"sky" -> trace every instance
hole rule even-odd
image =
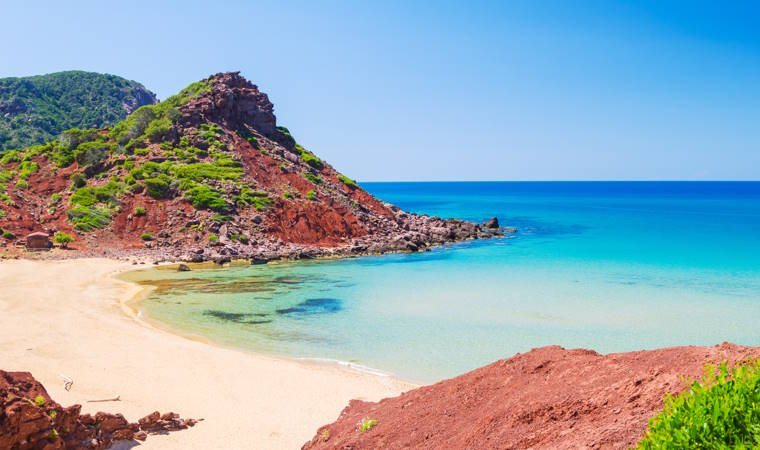
[[[587,180],[760,179],[760,2],[578,1],[282,1],[260,2],[228,1],[16,1],[0,0],[0,77],[32,75],[74,69],[111,73],[140,82],[164,99],[190,83],[221,71],[239,71],[271,97],[279,124],[287,126],[299,142],[343,172],[361,181],[432,180]]]

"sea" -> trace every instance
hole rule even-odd
[[[330,362],[422,383],[434,382],[537,347],[551,345],[610,353],[679,345],[715,345],[725,341],[760,346],[760,182],[389,182],[360,184],[371,193],[408,211],[481,222],[492,217],[518,231],[502,239],[476,240],[439,247],[427,252],[320,261],[304,261],[179,272],[175,269],[151,268],[128,273],[126,278],[156,288],[137,305],[144,317],[171,330],[242,350],[308,360]]]

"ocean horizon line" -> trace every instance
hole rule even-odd
[[[760,179],[754,180],[741,180],[719,179],[698,180],[684,179],[635,179],[613,180],[594,179],[584,180],[544,179],[536,179],[534,180],[357,180],[358,183],[416,183],[420,184],[429,183],[525,183],[760,183]]]

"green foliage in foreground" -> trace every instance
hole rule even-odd
[[[152,232],[145,232],[140,235],[140,238],[145,241],[152,241],[154,238],[154,236]]]
[[[664,411],[650,420],[649,430],[637,447],[639,449],[677,449],[696,448],[713,449],[756,448],[760,447],[760,360],[730,369],[725,362],[716,368],[712,365],[707,365],[702,381],[692,383],[690,390],[679,395],[666,397]]]
[[[313,190],[309,190],[307,193],[307,199],[312,200],[316,200],[317,196],[315,192]]]

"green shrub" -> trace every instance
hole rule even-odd
[[[219,237],[218,236],[214,234],[210,234],[208,237],[208,241],[211,242],[217,242],[219,241]]]
[[[77,173],[73,173],[70,177],[71,182],[72,180],[72,187],[75,189],[84,187],[86,184],[86,180],[83,174],[76,172]]]
[[[111,207],[118,206],[118,195],[121,194],[123,187],[119,182],[112,180],[106,184],[101,186],[82,187],[76,190],[69,200],[70,204],[75,205],[87,206],[87,207],[102,203],[106,204]]]
[[[34,404],[39,407],[43,407],[46,403],[46,401],[44,397],[40,395],[37,395],[34,400]]]
[[[15,239],[16,235],[8,230],[2,230],[2,237],[9,240],[14,239]]]
[[[309,190],[307,193],[307,198],[310,200],[316,200],[317,196],[315,192],[313,190]]]
[[[215,164],[207,163],[200,163],[177,166],[173,168],[174,173],[177,178],[186,179],[194,181],[202,181],[207,179],[224,180],[238,180],[243,174],[243,170],[240,163],[227,158],[218,160]]]
[[[170,192],[171,178],[164,174],[160,174],[156,177],[154,177],[145,179],[145,184],[147,191],[148,195],[156,199],[169,198],[170,196]]]
[[[11,150],[7,152],[0,159],[0,164],[5,165],[15,162],[18,162],[20,159],[20,155],[19,151],[15,150]]]
[[[62,232],[58,232],[53,236],[53,241],[58,244],[63,248],[67,248],[70,243],[74,241],[74,238],[66,233]]]
[[[39,167],[37,163],[32,161],[24,161],[19,164],[18,171],[18,177],[24,180],[28,180],[31,174],[35,173],[39,171]]]
[[[291,193],[289,191],[285,191],[282,195],[284,199],[288,200],[292,198],[293,197]]]
[[[257,210],[262,210],[268,207],[272,204],[272,200],[266,192],[255,191],[245,186],[240,189],[241,190],[240,194],[234,197],[236,204],[240,207],[254,206]]]
[[[295,144],[295,148],[300,154],[302,158],[307,164],[315,169],[320,170],[323,166],[323,162],[317,157],[303,147],[299,144]]]
[[[339,174],[338,177],[341,182],[349,186],[350,187],[357,187],[357,183],[353,180],[342,174]]]
[[[149,124],[145,131],[146,135],[151,142],[159,142],[163,140],[168,134],[171,126],[171,121],[167,118],[161,118],[153,121]]]
[[[18,179],[15,184],[19,187],[22,188],[26,188],[28,187],[28,183],[27,181],[22,179]]]
[[[145,216],[146,214],[146,209],[143,207],[139,206],[135,208],[134,212],[134,216],[138,217]]]
[[[359,424],[360,431],[363,433],[368,431],[372,428],[377,425],[377,420],[374,419],[364,418]]]
[[[154,236],[152,232],[145,232],[140,235],[140,238],[145,241],[150,241],[154,240]]]
[[[61,194],[57,193],[55,193],[51,195],[51,200],[50,198],[51,203],[58,203],[61,199],[62,198]]]
[[[229,208],[226,202],[221,197],[219,192],[205,185],[197,185],[185,191],[185,198],[190,201],[195,208],[200,209],[209,209],[218,212],[226,212]]]
[[[322,183],[322,179],[314,174],[306,172],[304,175],[305,178],[315,184],[318,185]]]
[[[724,448],[756,448],[760,443],[760,359],[751,363],[729,369],[725,361],[716,368],[712,364],[707,365],[701,382],[693,381],[690,390],[679,395],[666,397],[664,410],[649,421],[649,429],[637,449]]]
[[[146,148],[138,148],[133,151],[134,155],[141,156],[145,156],[149,154],[150,152],[150,150]]]
[[[106,143],[98,141],[93,141],[80,144],[74,151],[74,159],[78,162],[80,166],[97,166],[105,162],[108,157],[109,147]]]
[[[110,208],[106,206],[89,207],[80,205],[77,205],[65,212],[70,221],[74,223],[73,230],[80,232],[88,232],[96,228],[103,228],[109,224],[112,216],[112,212]]]

